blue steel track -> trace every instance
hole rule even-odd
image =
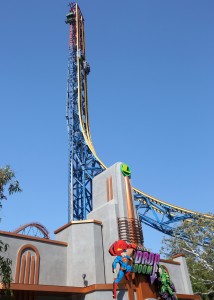
[[[104,164],[98,157],[94,149],[90,135],[88,111],[87,86],[87,77],[90,71],[90,67],[86,61],[84,29],[84,19],[79,7],[74,3],[70,3],[70,11],[67,15],[66,23],[69,25],[69,45],[68,68],[67,96],[66,115],[67,120],[69,153],[68,178],[69,193],[68,198],[68,221],[86,219],[87,214],[93,209],[92,204],[92,179],[98,174],[107,168]],[[175,225],[184,220],[193,220],[199,218],[211,218],[211,216],[196,212],[170,204],[149,195],[133,187],[135,205],[141,222],[159,231],[172,236],[175,235],[176,226]]]

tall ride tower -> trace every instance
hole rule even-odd
[[[84,19],[79,7],[76,3],[70,3],[70,10],[66,17],[66,22],[69,26],[69,47],[68,70],[67,101],[67,110],[66,114],[68,131],[69,157],[68,183],[69,185],[68,221],[86,219],[86,215],[92,211],[92,179],[101,172],[107,168],[103,162],[99,158],[96,153],[92,143],[89,126],[87,87],[87,76],[90,71],[90,67],[86,60],[84,29]],[[200,218],[213,218],[211,216],[180,207],[166,202],[152,196],[136,188],[132,187],[134,198],[134,203],[136,207],[139,219],[143,223],[159,231],[172,236],[177,234],[174,225],[187,219],[192,220]],[[182,233],[179,235],[184,239],[189,239]]]
[[[69,3],[70,11],[66,17],[66,22],[69,26],[69,47],[68,70],[67,97],[66,115],[68,132],[69,152],[69,174],[68,178],[69,190],[68,217],[68,221],[86,219],[86,214],[92,210],[92,178],[101,172],[104,166],[102,164],[97,158],[91,140],[89,126],[88,110],[87,87],[87,76],[90,71],[90,67],[86,60],[84,29],[84,19],[80,9],[76,3]]]

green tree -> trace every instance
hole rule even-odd
[[[15,179],[15,174],[13,170],[12,171],[9,165],[5,166],[7,167],[0,167],[0,205],[2,202],[2,200],[6,200],[7,198],[7,194],[11,195],[12,194],[17,192],[21,192],[21,188],[20,188],[18,180]]]
[[[6,200],[8,196],[12,194],[17,192],[21,192],[21,189],[18,181],[16,180],[14,171],[13,171],[8,165],[4,167],[0,167],[0,208],[2,205],[2,200]],[[11,263],[12,265],[11,259],[7,258],[5,254],[8,248],[8,245],[3,243],[4,242],[0,241],[0,281],[2,284],[4,288],[9,288],[12,280]]]
[[[201,295],[203,299],[214,299],[214,214],[209,214],[211,218],[197,218],[192,222],[187,220],[181,223],[181,225],[177,227],[175,237],[164,237],[162,243],[161,254],[164,254],[166,258],[169,258],[176,254],[181,253],[185,254],[186,259],[191,281],[194,293],[197,293]],[[181,235],[186,238],[181,239]]]

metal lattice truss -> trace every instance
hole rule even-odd
[[[46,227],[41,224],[37,222],[32,222],[21,226],[17,229],[12,232],[24,235],[32,236],[36,237],[49,239],[50,237],[49,231],[48,231]]]
[[[87,76],[90,71],[90,66],[86,61],[84,31],[84,20],[81,12],[77,4],[71,3],[70,6],[70,11],[67,15],[66,23],[69,24],[70,29],[69,44],[68,74],[67,97],[67,106],[66,115],[68,131],[69,153],[69,193],[68,216],[68,220],[75,220],[86,219],[86,214],[92,210],[92,179],[103,170],[103,166],[96,157],[93,148],[90,135],[88,115],[87,86]]]
[[[140,220],[145,224],[159,231],[169,235],[173,236],[176,230],[176,229],[173,225],[182,221],[189,219],[193,219],[197,218],[202,215],[182,208],[173,206],[167,203],[157,199],[151,198],[151,196],[146,195],[139,193],[134,188],[134,195],[136,207],[138,214]]]
[[[90,134],[88,111],[87,82],[87,76],[90,71],[90,67],[86,60],[84,29],[84,18],[77,4],[70,2],[70,11],[67,15],[66,23],[69,24],[70,31],[69,38],[68,78],[67,93],[67,100],[66,115],[68,131],[69,157],[69,188],[68,221],[86,219],[86,215],[93,209],[92,204],[92,179],[98,174],[108,167],[102,162],[98,157],[93,146]],[[175,224],[179,222],[187,219],[191,220],[199,217],[210,218],[210,215],[205,215],[175,206],[151,196],[133,187],[134,193],[134,198],[140,221],[153,228],[169,235],[174,235],[175,231]]]

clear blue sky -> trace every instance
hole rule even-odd
[[[89,76],[89,107],[91,132],[96,151],[107,167],[121,160],[131,166],[133,185],[147,193],[173,204],[204,213],[214,210],[213,192],[214,184],[214,140],[213,136],[214,124],[214,40],[213,36],[214,24],[214,0],[150,0],[116,1],[80,0],[79,4],[85,18],[87,58],[91,66],[91,72]],[[33,221],[39,221],[52,232],[67,222],[67,133],[65,115],[68,46],[68,26],[64,23],[68,1],[44,0],[46,1],[11,0],[0,2],[0,34],[1,38],[0,59],[0,124],[1,128],[0,165],[10,164],[15,171],[23,189],[23,193],[11,197],[3,203],[1,229],[11,231],[23,224]],[[160,248],[161,234],[144,226],[145,245],[156,251]]]

